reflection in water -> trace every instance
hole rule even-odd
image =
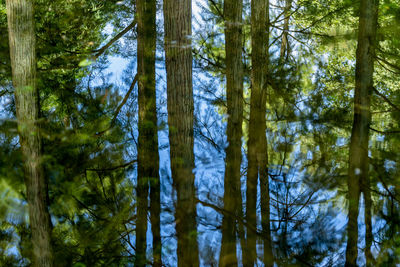
[[[0,266],[394,266],[399,264],[399,191],[400,97],[398,91],[398,34],[392,34],[398,24],[396,3],[365,0],[354,3],[339,1],[274,1],[212,0],[206,1],[164,0],[162,5],[154,0],[119,1],[7,0],[0,3],[0,43]],[[346,12],[353,8],[362,12]]]

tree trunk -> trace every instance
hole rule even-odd
[[[155,82],[155,60],[156,38],[156,0],[139,0],[136,2],[137,8],[137,29],[138,33],[137,42],[138,46],[137,55],[139,122],[138,159],[137,207],[136,244],[136,266],[145,266],[147,261],[146,258],[146,242],[149,188],[150,188],[150,195],[151,221],[153,237],[153,249],[154,265],[160,266],[161,262],[160,212],[160,188],[158,142],[157,127],[156,93]]]
[[[33,266],[44,267],[53,266],[53,259],[51,243],[51,224],[47,200],[47,182],[44,176],[43,166],[41,162],[42,152],[42,145],[38,123],[39,115],[39,96],[36,84],[36,63],[35,40],[34,18],[33,11],[33,1],[27,0],[6,0],[8,24],[10,55],[12,68],[12,78],[15,91],[16,114],[18,122],[18,130],[21,148],[24,161],[24,170],[30,225],[32,234],[33,256]]]
[[[368,173],[369,167],[368,152],[369,128],[371,121],[370,100],[373,87],[373,74],[375,50],[377,22],[378,8],[378,0],[361,0],[360,6],[360,10],[357,51],[356,58],[355,92],[354,101],[354,117],[351,138],[349,156],[348,185],[349,215],[347,230],[346,266],[356,266],[358,251],[357,245],[358,241],[358,225],[357,221],[359,205],[360,189],[360,184],[365,184],[369,179]]]
[[[287,61],[289,57],[290,51],[290,47],[288,39],[289,24],[290,20],[290,15],[292,4],[292,0],[285,0],[285,7],[283,15],[284,15],[284,23],[282,37],[282,41],[280,51],[280,61],[283,62]]]
[[[164,9],[165,45],[166,57],[167,89],[168,101],[167,99],[169,133],[171,168],[174,186],[177,193],[177,202],[175,218],[176,220],[176,229],[178,241],[178,266],[199,266],[197,235],[196,208],[196,195],[193,170],[194,166],[194,153],[193,149],[194,143],[193,129],[194,117],[194,109],[192,79],[191,22],[191,0],[164,0]]]
[[[365,248],[366,266],[369,267],[375,266],[375,260],[373,257],[371,250],[373,238],[372,229],[372,203],[370,185],[370,179],[366,179],[364,183],[361,184],[362,190],[363,196],[364,194],[365,208],[364,219],[366,228],[365,239]]]
[[[243,71],[242,50],[243,46],[242,33],[242,18],[243,0],[224,0],[225,33],[226,72],[227,92],[227,113],[228,117],[227,132],[228,146],[226,150],[226,161],[224,181],[224,208],[226,212],[223,217],[222,222],[222,239],[219,266],[232,266],[237,265],[236,244],[236,233],[238,229],[236,219],[236,217],[241,215],[242,204],[241,191],[241,151],[242,145],[241,141],[242,135],[243,107]],[[246,248],[242,247],[242,250]]]
[[[256,247],[257,237],[257,214],[256,210],[257,204],[257,193],[258,179],[260,179],[261,205],[262,226],[263,230],[264,250],[264,260],[265,266],[273,266],[271,243],[269,209],[269,192],[268,169],[268,157],[266,133],[266,110],[268,66],[268,35],[269,30],[268,25],[269,16],[268,11],[269,4],[268,0],[251,1],[251,13],[252,77],[252,85],[251,94],[248,151],[247,187],[246,196],[246,220],[249,226],[247,233],[247,246],[248,250],[246,262],[246,266],[255,266],[257,259]]]

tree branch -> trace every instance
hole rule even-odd
[[[132,160],[123,164],[117,166],[109,167],[111,168],[97,169],[93,169],[95,168],[90,169],[86,169],[86,171],[95,171],[99,172],[112,171],[120,168],[124,168],[137,162],[137,159],[133,159],[135,160]]]
[[[138,75],[136,74],[133,81],[132,82],[128,91],[125,96],[123,100],[117,108],[116,113],[115,113],[113,118],[111,122],[111,125],[114,125],[115,122],[119,113],[122,108],[126,103],[137,82],[138,78]]]
[[[400,133],[400,130],[384,131],[382,131],[375,129],[371,127],[369,127],[372,131],[382,134],[393,134]]]
[[[138,78],[138,75],[136,74],[133,81],[132,82],[129,89],[124,98],[120,104],[117,108],[112,120],[111,121],[110,125],[104,130],[100,132],[96,133],[96,136],[100,136],[113,127],[118,116],[122,108],[126,103],[137,82]]]
[[[9,91],[5,90],[1,91],[0,92],[0,97],[4,96],[6,94],[11,93]]]
[[[374,87],[373,88],[374,92],[382,98],[392,107],[398,111],[400,111],[400,108],[391,102],[386,96],[381,93]]]
[[[376,55],[376,59],[378,59],[378,63],[380,61],[384,63],[397,71],[398,72],[394,72],[395,74],[399,74],[400,70],[400,66],[398,66],[394,64],[393,64],[381,57],[377,56]]]
[[[135,18],[131,24],[130,24],[123,30],[119,33],[113,38],[105,45],[99,49],[92,52],[96,52],[92,59],[95,60],[102,54],[112,45],[124,35],[130,30],[134,28],[137,23],[136,18]]]

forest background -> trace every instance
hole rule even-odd
[[[279,1],[257,0],[205,0],[200,2],[185,0],[108,0],[104,1],[84,0],[0,0],[0,129],[0,266],[352,266],[395,266],[400,263],[399,215],[400,107],[399,77],[400,71],[400,3],[396,0],[289,0]]]

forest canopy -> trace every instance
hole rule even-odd
[[[27,266],[42,267],[65,266],[83,267],[100,266],[269,266],[400,266],[400,2],[396,0],[120,0],[0,0],[0,86],[0,266]]]

